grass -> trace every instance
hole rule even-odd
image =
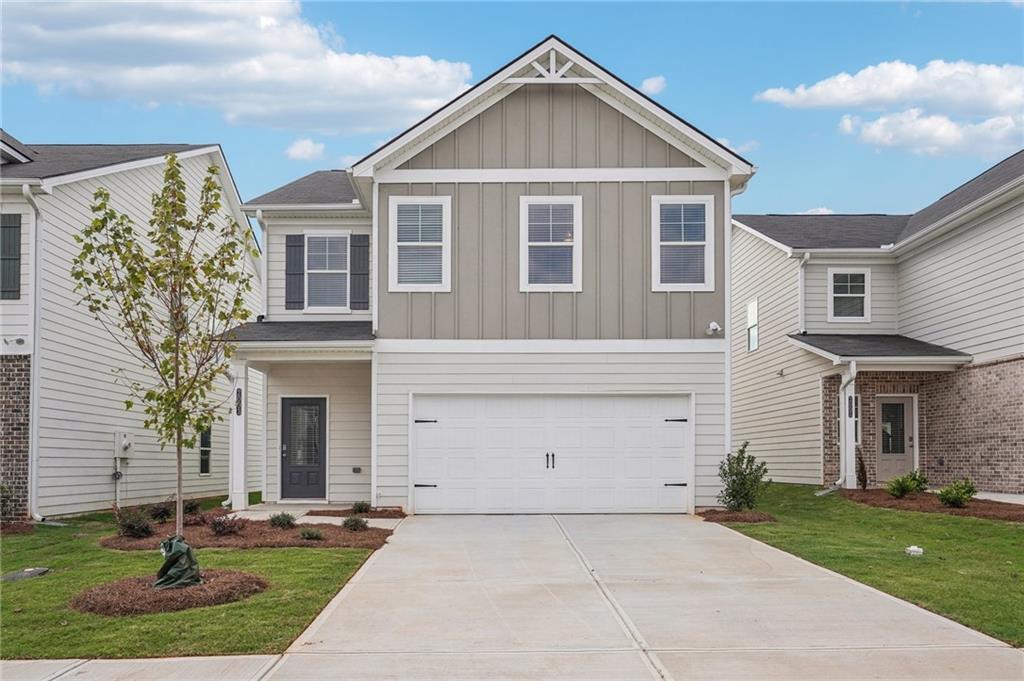
[[[732,529],[957,621],[1017,647],[1024,647],[1024,525],[1018,523],[869,507],[846,500],[836,494],[816,498],[810,486],[773,484],[756,508],[774,515],[779,522],[763,524],[729,524]],[[904,555],[904,548],[912,544],[924,547],[924,555],[915,559]]]
[[[272,586],[266,591],[240,602],[179,612],[114,618],[71,611],[66,604],[77,593],[90,586],[127,576],[155,575],[162,561],[158,552],[119,552],[98,547],[97,539],[115,532],[108,520],[87,517],[72,520],[67,527],[38,526],[33,534],[4,537],[0,543],[0,564],[4,573],[38,565],[49,567],[54,571],[42,577],[3,583],[0,593],[0,656],[4,658],[141,657],[232,654],[280,653],[299,635],[370,554],[368,550],[295,548],[291,549],[204,549],[196,551],[202,567],[244,570],[265,577]]]

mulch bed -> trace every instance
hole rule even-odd
[[[248,521],[240,534],[218,536],[206,525],[188,526],[184,528],[184,539],[194,548],[272,548],[293,547],[378,549],[384,545],[392,530],[372,527],[362,531],[351,531],[335,525],[325,524],[304,524],[288,529],[275,528],[266,521]],[[153,525],[154,535],[144,538],[114,536],[103,538],[99,543],[106,548],[124,550],[156,550],[164,538],[174,535],[175,527],[173,522]],[[317,528],[324,537],[320,540],[304,540],[298,535],[301,528]]]
[[[153,588],[154,576],[126,578],[89,588],[73,598],[69,605],[74,610],[110,616],[122,616],[175,611],[221,604],[242,600],[267,589],[269,585],[264,579],[252,574],[231,570],[201,570],[202,584],[187,587],[158,590]]]
[[[27,534],[34,532],[36,524],[28,522],[5,522],[0,524],[0,536],[6,535]]]
[[[843,497],[855,502],[870,506],[909,511],[930,512],[1016,522],[1024,522],[1024,505],[1013,504],[983,499],[973,499],[963,508],[947,507],[940,502],[936,494],[926,492],[914,493],[901,498],[895,498],[883,489],[855,490],[841,490]]]
[[[312,510],[306,513],[306,516],[335,517],[341,517],[356,516],[365,518],[388,519],[396,519],[405,518],[406,514],[399,508],[376,508],[366,513],[356,513],[349,509]]]
[[[776,518],[768,513],[750,510],[738,511],[733,511],[718,509],[710,509],[697,513],[706,521],[720,523],[738,522],[739,523],[755,523],[776,522]]]

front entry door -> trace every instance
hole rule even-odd
[[[916,416],[914,412],[914,406],[912,397],[886,397],[877,399],[878,426],[877,431],[877,476],[880,483],[908,473],[914,469],[914,458],[915,444],[914,437]]]
[[[281,472],[282,486],[281,498],[302,499],[326,499],[326,398],[283,398],[282,404]]]

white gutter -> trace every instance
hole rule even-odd
[[[39,359],[41,345],[38,338],[40,325],[41,307],[39,283],[40,261],[40,247],[42,219],[41,210],[32,193],[29,183],[23,183],[21,190],[22,195],[34,212],[32,259],[32,288],[33,308],[32,347],[30,373],[30,411],[28,465],[29,469],[28,500],[29,510],[32,518],[40,522],[46,520],[38,510],[38,444],[39,392],[40,384]]]
[[[805,267],[812,256],[810,252],[804,252],[799,263],[798,270],[798,295],[799,317],[799,333],[803,334],[806,333],[805,291]]]
[[[364,208],[357,200],[351,203],[307,204],[242,204],[241,208],[247,215],[251,215],[255,212],[264,211],[302,212],[319,211],[358,211]]]

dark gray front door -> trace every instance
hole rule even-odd
[[[282,406],[281,474],[282,478],[282,498],[311,499],[326,499],[326,398],[284,398]]]

